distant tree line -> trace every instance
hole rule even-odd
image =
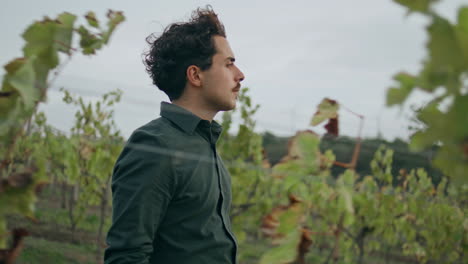
[[[424,168],[432,178],[434,183],[438,184],[443,173],[431,166],[431,161],[435,154],[436,149],[431,149],[419,152],[410,152],[407,142],[398,138],[392,141],[388,141],[380,138],[368,138],[362,140],[361,151],[357,162],[356,171],[360,176],[372,175],[370,163],[379,146],[384,145],[394,150],[392,173],[394,175],[398,175],[400,170],[405,170],[409,172],[411,169]],[[322,152],[329,149],[333,151],[337,161],[346,162],[350,161],[357,141],[353,138],[346,136],[333,137],[329,136],[324,136],[321,141],[320,148]],[[268,131],[263,134],[263,145],[267,159],[273,165],[279,162],[287,153],[287,149],[288,143],[291,137],[285,137],[277,136]],[[333,166],[331,172],[335,177],[343,173],[345,169],[337,166]]]

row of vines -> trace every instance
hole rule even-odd
[[[112,163],[120,150],[119,145],[114,143],[124,142],[115,126],[111,106],[120,99],[120,92],[114,92],[104,95],[101,101],[94,104],[84,102],[82,98],[74,97],[65,91],[64,102],[77,105],[79,109],[75,116],[75,124],[68,135],[58,131],[47,125],[45,115],[37,112],[38,105],[46,100],[47,92],[62,69],[75,53],[79,52],[85,55],[91,55],[108,43],[116,27],[125,19],[122,13],[109,10],[107,14],[107,24],[101,25],[93,12],[88,12],[85,17],[86,25],[75,26],[77,16],[69,13],[62,13],[55,20],[47,17],[30,25],[22,35],[25,42],[23,49],[23,57],[14,59],[5,65],[6,74],[4,75],[0,92],[0,249],[0,263],[14,263],[21,250],[21,239],[33,232],[22,228],[7,231],[7,215],[20,215],[36,221],[35,205],[40,191],[48,184],[62,185],[64,200],[68,209],[72,232],[83,217],[86,209],[91,205],[108,206],[108,185]],[[101,227],[96,241],[101,244],[104,231],[102,225],[105,215],[105,210],[101,210]],[[80,41],[73,41],[78,36]]]

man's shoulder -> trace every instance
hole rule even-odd
[[[149,134],[150,135],[155,135],[164,134],[165,131],[169,128],[168,124],[165,120],[164,118],[160,117],[158,118],[153,120],[137,128],[133,133],[133,134],[138,133],[145,132]]]
[[[129,161],[136,158],[140,160],[152,159],[166,153],[168,151],[170,144],[169,139],[173,129],[166,119],[160,117],[149,122],[141,126],[134,130],[128,139],[122,152],[118,160],[124,159],[125,156]]]
[[[176,135],[180,133],[179,129],[173,125],[166,119],[162,117],[153,120],[145,124],[134,130],[132,134],[128,140],[129,143],[136,142],[144,142],[152,145],[156,144],[158,145],[170,142],[172,138]]]

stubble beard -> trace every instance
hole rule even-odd
[[[240,84],[238,84],[235,88],[231,90],[232,95],[229,96],[234,96],[234,98],[230,97],[228,100],[224,101],[218,102],[218,111],[230,111],[235,109],[237,105],[237,101],[238,103],[240,99]]]

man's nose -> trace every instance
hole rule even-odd
[[[240,82],[244,80],[245,78],[245,76],[243,72],[238,68],[238,82]]]

